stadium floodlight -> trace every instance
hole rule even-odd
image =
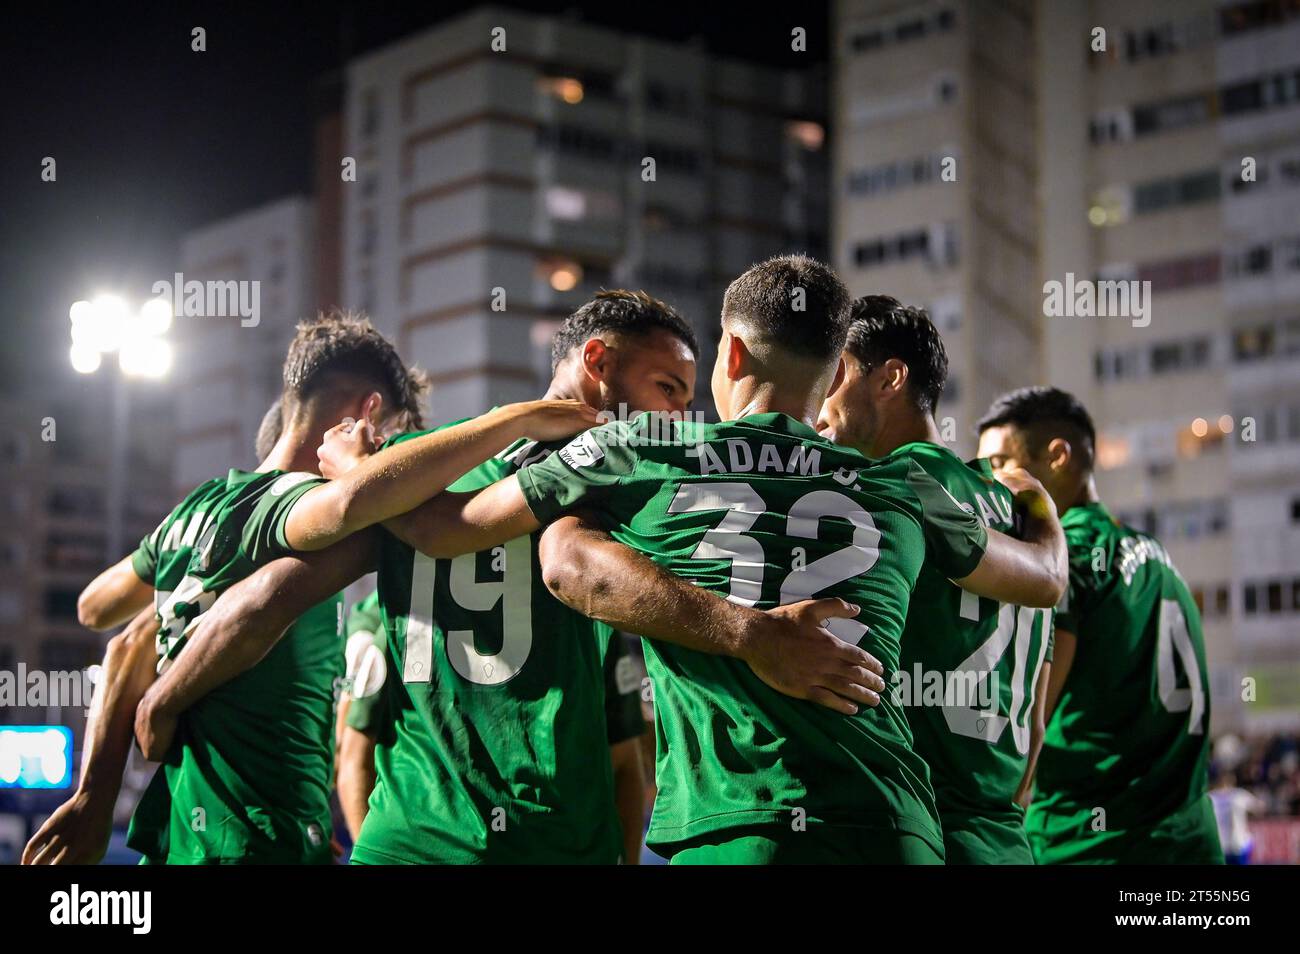
[[[171,326],[173,315],[170,303],[160,298],[150,299],[133,313],[120,296],[104,293],[90,300],[78,300],[69,309],[72,345],[69,355],[73,369],[80,374],[92,374],[100,368],[104,354],[117,351],[120,374],[112,376],[112,437],[108,476],[108,517],[105,537],[107,561],[111,563],[119,558],[122,545],[126,474],[125,446],[129,423],[129,392],[126,380],[131,377],[158,379],[166,375],[172,365],[172,347],[163,337]]]
[[[172,353],[170,344],[161,338],[144,335],[135,335],[124,340],[119,352],[119,364],[122,371],[129,376],[151,378],[157,379],[163,377],[171,367]]]
[[[69,358],[75,371],[85,374],[93,373],[101,366],[103,354],[118,352],[118,365],[125,375],[133,377],[160,378],[169,371],[172,361],[172,348],[162,337],[171,326],[173,315],[170,303],[160,297],[146,301],[134,315],[120,296],[104,292],[90,301],[79,300],[70,307],[72,347]]]
[[[144,303],[141,308],[140,315],[144,330],[147,334],[158,335],[165,333],[170,327],[173,317],[173,310],[170,302],[163,298],[154,298]]]
[[[70,359],[73,369],[81,374],[89,374],[95,372],[101,366],[101,354],[96,348],[76,340],[76,335],[74,330],[74,341],[70,350]]]

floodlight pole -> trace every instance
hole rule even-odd
[[[125,477],[127,450],[129,435],[129,396],[127,374],[120,367],[112,371],[112,424],[110,432],[111,443],[108,478],[107,505],[106,564],[111,565],[122,559],[125,500]]]

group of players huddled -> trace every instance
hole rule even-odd
[[[181,500],[134,552],[88,585],[78,608],[87,626],[127,626],[109,642],[83,749],[79,787],[28,842],[24,863],[94,862],[104,855],[131,745],[160,764],[132,817],[127,843],[151,863],[329,863],[333,858],[330,795],[336,781],[337,691],[343,685],[368,745],[348,759],[344,812],[357,831],[353,863],[634,863],[643,819],[618,807],[627,765],[636,765],[642,683],[622,665],[622,632],[642,637],[654,716],[656,794],[646,843],[674,863],[1209,863],[1223,860],[1205,788],[1210,703],[1200,614],[1159,542],[1116,522],[1096,495],[1093,422],[1076,398],[1048,386],[1003,395],[978,424],[980,458],[966,463],[945,446],[934,416],[948,374],[944,345],[925,312],[881,295],[853,300],[830,267],[800,255],[757,263],[727,288],[711,388],[718,424],[691,413],[699,345],[675,309],[641,291],[602,291],[565,320],[553,340],[553,379],[545,396],[428,431],[420,407],[426,382],[364,318],[334,313],[300,324],[284,365],[282,397],[265,422],[259,469],[214,476]],[[377,571],[375,639],[344,647],[342,589]]]

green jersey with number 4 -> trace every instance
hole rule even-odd
[[[1032,863],[1020,809],[1012,800],[1026,766],[1036,685],[1043,662],[1049,655],[1052,611],[1004,604],[964,591],[935,567],[928,564],[921,573],[908,610],[897,686],[915,737],[915,748],[929,766],[943,830],[948,863]],[[1012,535],[1016,523],[1011,492],[995,480],[986,459],[965,463],[945,448],[928,442],[912,442],[897,449],[889,456],[911,458],[986,526]]]
[[[838,596],[862,607],[857,619],[832,621],[828,628],[876,656],[889,674],[896,669],[907,601],[925,560],[958,578],[974,570],[988,540],[984,525],[961,509],[919,466],[904,457],[877,463],[823,440],[812,428],[783,414],[763,413],[720,424],[679,423],[673,427],[651,415],[587,431],[554,457],[519,474],[521,487],[533,512],[543,523],[574,507],[590,508],[602,517],[613,536],[671,571],[739,604],[767,608],[822,596]],[[919,837],[941,857],[942,844],[925,765],[913,750],[905,715],[885,694],[879,706],[848,717],[771,690],[740,660],[646,640],[656,713],[658,790],[648,842],[669,853],[698,838],[724,839],[757,825],[787,831],[817,824],[874,829],[884,838]]]
[[[1040,863],[1133,861],[1150,863],[1222,861],[1222,856],[1206,797],[1210,702],[1204,642],[1195,600],[1159,541],[1119,524],[1099,502],[1071,508],[1062,517],[1070,554],[1070,587],[1057,615],[1057,627],[1077,636],[1073,663],[1048,727],[1037,775],[1037,791],[1026,818],[1035,857]]]
[[[328,800],[331,785],[335,689],[343,673],[340,599],[323,602],[301,616],[260,662],[203,697],[180,717],[173,745],[141,799],[131,823],[127,843],[149,861],[182,864],[255,863],[329,863],[331,822]],[[287,551],[282,524],[294,502],[321,479],[308,474],[230,472],[224,480],[209,481],[196,490],[144,541],[132,560],[137,573],[152,568],[160,602],[159,668],[166,668],[182,650],[192,625],[225,588]]]
[[[377,781],[352,858],[358,863],[616,863],[622,850],[606,727],[603,661],[613,631],[568,609],[547,591],[538,566],[536,536],[518,538],[495,549],[450,559],[430,559],[385,532],[381,550],[378,592],[387,635],[389,673],[382,703],[386,712],[376,751]],[[478,490],[548,456],[554,448],[520,441],[450,485],[450,491]]]

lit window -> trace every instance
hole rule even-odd
[[[561,292],[572,291],[583,279],[583,268],[578,262],[567,259],[548,259],[539,263],[537,273],[555,290]]]

